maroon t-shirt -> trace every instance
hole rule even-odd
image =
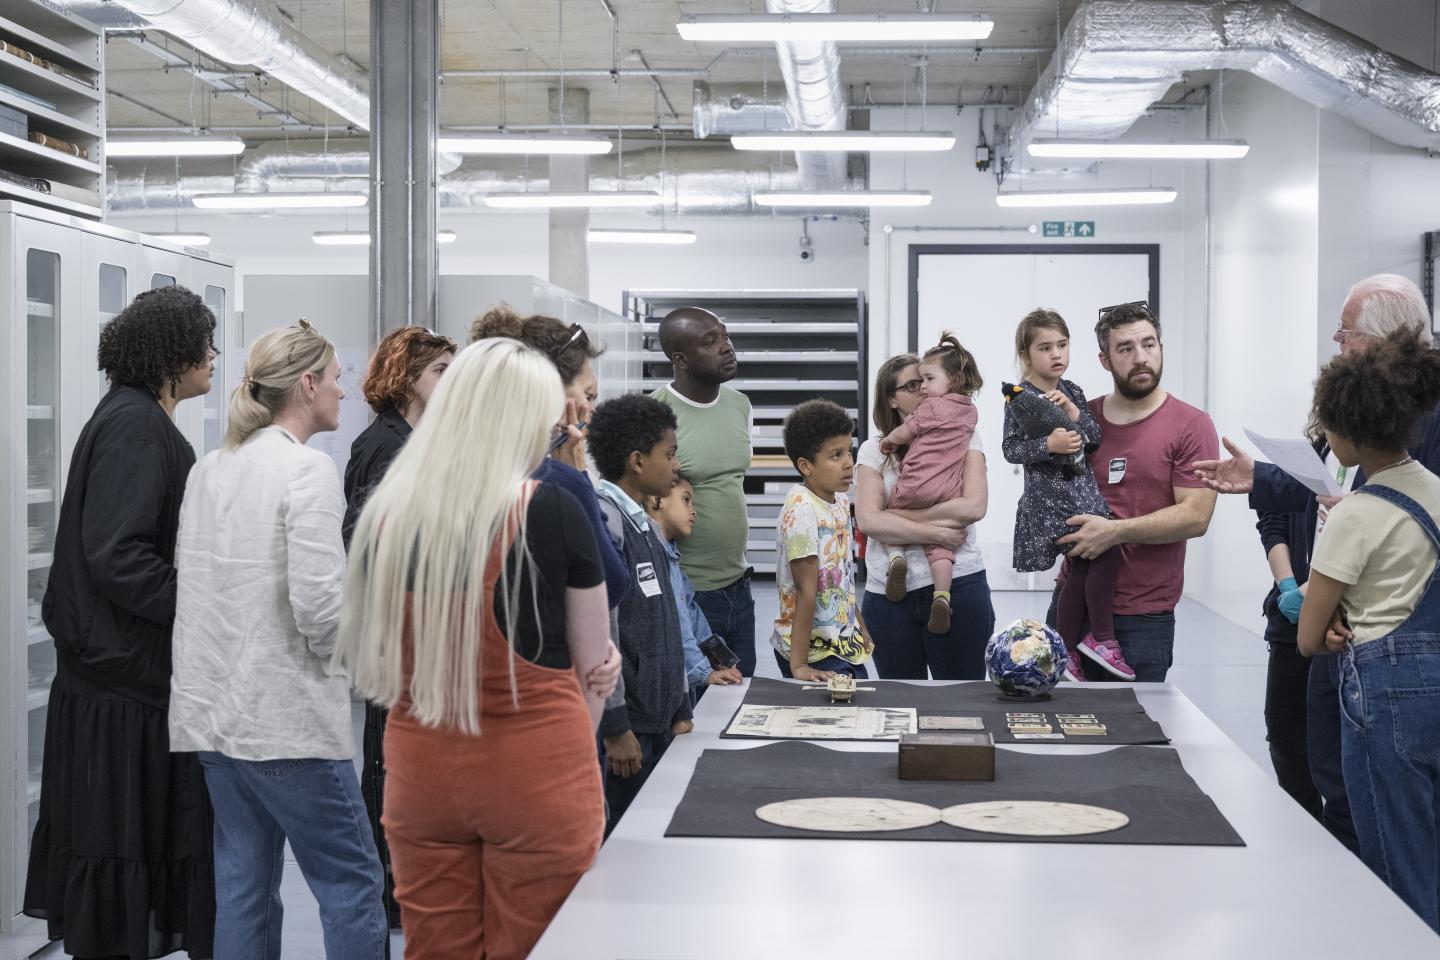
[[[1147,515],[1175,504],[1174,488],[1204,488],[1191,466],[1196,460],[1219,459],[1217,432],[1208,414],[1170,395],[1150,416],[1130,424],[1114,424],[1103,417],[1104,396],[1089,401],[1090,409],[1102,432],[1102,442],[1088,457],[1101,493],[1117,520]],[[1120,615],[1163,613],[1174,610],[1183,590],[1186,543],[1182,541],[1156,545],[1126,544],[1120,547],[1123,556],[1116,588],[1114,612]]]

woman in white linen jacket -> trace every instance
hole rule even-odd
[[[215,811],[216,959],[280,957],[282,855],[286,838],[319,905],[328,957],[361,960],[383,957],[387,931],[381,900],[381,871],[352,761],[354,749],[348,680],[329,668],[339,623],[345,555],[340,532],[345,503],[333,460],[304,444],[313,434],[337,429],[342,390],[334,347],[303,319],[298,325],[266,333],[253,344],[244,379],[232,396],[225,448],[203,457],[190,474],[181,511],[177,550],[178,588],[170,717],[172,750],[198,751]]]

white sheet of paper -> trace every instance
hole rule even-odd
[[[1318,495],[1339,496],[1342,492],[1309,441],[1302,438],[1289,438],[1279,439],[1260,436],[1247,428],[1245,434],[1261,453],[1279,468]]]

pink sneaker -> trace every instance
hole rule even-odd
[[[1113,675],[1123,680],[1134,681],[1136,676],[1132,667],[1125,660],[1118,641],[1097,641],[1092,634],[1087,634],[1078,646],[1079,651]]]
[[[1078,649],[1068,650],[1066,666],[1064,670],[1063,679],[1073,682],[1080,683],[1087,682],[1083,674],[1082,661]]]

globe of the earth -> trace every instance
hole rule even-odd
[[[1020,619],[997,631],[988,641],[985,657],[989,677],[1004,697],[1016,699],[1044,699],[1062,677],[1066,663],[1066,648],[1058,632],[1042,623],[1028,619]]]

